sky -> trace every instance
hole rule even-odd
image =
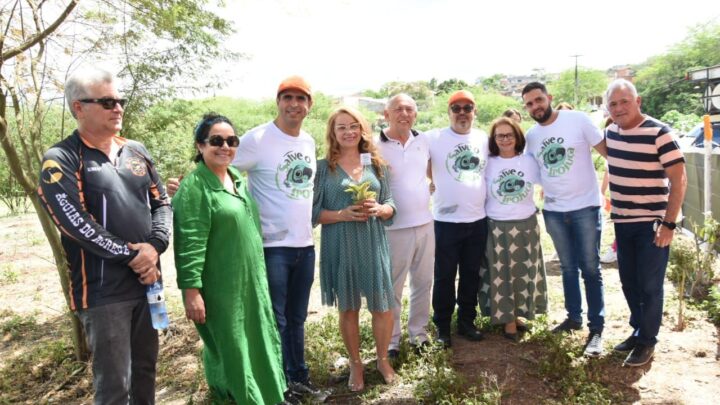
[[[720,13],[711,0],[656,1],[610,0],[591,2],[581,0],[567,1],[393,0],[301,0],[228,0],[222,15],[233,22],[236,32],[224,46],[247,56],[222,68],[226,87],[213,94],[255,99],[273,98],[280,80],[298,73],[311,83],[313,90],[336,96],[347,95],[366,89],[379,89],[385,82],[458,78],[473,84],[477,78],[495,74],[526,75],[539,68],[551,73],[573,68],[576,54],[579,66],[604,70],[616,65],[641,63],[651,56],[664,53],[687,36],[690,28],[712,21],[720,22]]]

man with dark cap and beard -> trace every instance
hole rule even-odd
[[[567,110],[559,111],[551,108],[552,97],[542,83],[532,82],[524,87],[522,94],[525,110],[538,123],[528,130],[526,151],[534,157],[540,166],[544,200],[543,215],[547,231],[551,237],[560,260],[567,318],[552,330],[556,333],[582,329],[582,302],[579,278],[581,273],[584,281],[588,310],[588,326],[590,331],[584,354],[590,357],[599,357],[603,352],[602,335],[605,316],[603,283],[599,258],[601,230],[601,198],[590,148],[595,148],[601,155],[606,156],[606,148],[602,133],[583,112]]]

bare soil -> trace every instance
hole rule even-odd
[[[598,362],[592,369],[611,392],[620,393],[621,403],[664,404],[711,404],[720,402],[720,347],[717,328],[705,319],[701,312],[690,309],[687,327],[682,331],[676,331],[677,297],[672,283],[666,282],[666,299],[664,319],[654,360],[643,368],[622,368],[623,356],[610,351],[613,346],[626,338],[630,331],[627,322],[629,313],[622,293],[615,264],[604,265],[606,311],[605,346],[608,352],[600,359],[579,359]],[[51,254],[35,215],[31,214],[0,218],[0,323],[7,324],[8,320],[18,315],[23,319],[34,317],[34,325],[4,332],[0,339],[0,371],[4,372],[25,355],[38,347],[67,338],[66,307]],[[457,336],[453,340],[453,364],[472,382],[493,377],[503,393],[502,404],[536,404],[546,401],[563,402],[552,382],[543,380],[536,369],[543,347],[527,341],[516,344],[495,333],[487,333],[485,341],[474,343]],[[168,334],[162,336],[157,399],[162,404],[202,403],[207,390],[202,377],[198,355],[201,345],[192,325],[181,319],[176,319]],[[49,369],[42,364],[36,364],[28,375],[17,376],[12,386],[22,387],[9,393],[0,393],[0,403],[91,403],[91,374],[89,365],[75,365],[73,373],[59,375],[65,368]],[[558,262],[548,261],[548,278],[551,304],[548,318],[552,325],[564,319],[562,291]],[[176,310],[182,305],[176,283],[171,249],[161,257],[170,308]],[[376,403],[414,403],[411,390],[407,385],[399,384],[381,392]],[[320,305],[319,283],[315,283],[311,300],[309,322],[316,320],[333,309]],[[567,338],[574,339],[580,347],[585,340],[586,330]],[[358,398],[338,396],[334,403],[358,403]]]

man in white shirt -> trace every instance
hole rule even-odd
[[[432,131],[428,133],[432,166],[432,177],[435,187],[433,195],[433,211],[436,248],[432,303],[434,311],[433,320],[437,329],[437,341],[445,347],[451,347],[450,325],[456,302],[458,307],[458,333],[473,341],[479,341],[484,337],[474,324],[477,313],[478,294],[480,279],[479,272],[483,260],[487,235],[487,221],[485,209],[486,186],[484,172],[488,158],[488,135],[472,127],[476,111],[474,96],[469,91],[461,90],[451,94],[448,103],[448,112],[451,123],[450,127]],[[455,278],[459,273],[456,299]]]
[[[316,394],[318,390],[310,384],[304,354],[304,329],[311,287],[314,279],[315,253],[313,244],[311,219],[314,177],[316,169],[315,142],[313,138],[300,128],[312,105],[312,94],[310,86],[305,80],[296,75],[284,80],[278,87],[276,102],[278,107],[278,114],[275,120],[252,129],[242,136],[233,165],[248,174],[249,191],[258,203],[270,294],[282,344],[284,364],[288,386],[296,394]]]
[[[315,261],[311,221],[314,179],[316,168],[315,143],[313,138],[300,128],[312,105],[312,94],[310,85],[300,76],[291,76],[282,81],[278,87],[276,99],[278,114],[274,120],[254,128],[242,136],[233,164],[239,170],[247,172],[249,191],[258,204],[269,288],[274,312],[281,339],[285,373],[289,391],[286,395],[287,402],[300,403],[299,396],[311,395],[316,398],[327,396],[311,384],[304,354],[304,327],[314,275]],[[177,188],[177,182],[170,179],[167,184],[171,196]]]
[[[430,158],[429,145],[426,135],[412,129],[417,115],[417,103],[408,95],[402,93],[389,98],[384,111],[385,120],[389,123],[389,127],[381,131],[376,143],[390,170],[390,188],[395,200],[397,211],[392,225],[386,228],[391,252],[392,274],[396,305],[393,309],[394,327],[387,355],[393,360],[399,356],[401,329],[400,318],[402,306],[402,294],[407,276],[410,275],[410,294],[408,328],[411,346],[418,350],[427,342],[426,326],[429,318],[430,296],[432,284],[435,242],[430,205],[430,195],[427,178],[427,166]]]
[[[601,229],[600,194],[591,152],[594,147],[602,156],[607,155],[602,133],[583,112],[568,110],[553,110],[551,106],[552,97],[542,83],[532,82],[525,86],[522,92],[525,108],[537,124],[528,130],[526,152],[534,157],[539,164],[544,195],[543,215],[546,228],[552,239],[560,261],[567,318],[552,331],[556,333],[582,329],[582,303],[579,277],[581,273],[584,281],[588,310],[588,326],[590,330],[585,350],[585,356],[598,357],[603,353],[602,336],[605,315],[603,283],[599,258]]]

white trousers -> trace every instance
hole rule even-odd
[[[427,340],[427,333],[426,328],[429,318],[432,284],[434,271],[435,243],[433,222],[424,225],[396,230],[388,230],[387,234],[390,248],[395,305],[393,309],[394,327],[389,349],[399,350],[401,333],[400,315],[401,317],[403,291],[408,273],[410,274],[410,285],[408,331],[411,344],[418,344]]]

